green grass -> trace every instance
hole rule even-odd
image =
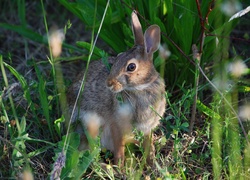
[[[0,16],[0,40],[6,42],[1,44],[0,57],[0,177],[9,179],[29,175],[37,179],[60,176],[61,179],[119,179],[123,177],[130,179],[196,179],[246,179],[249,175],[250,162],[249,129],[247,125],[250,117],[240,117],[241,107],[249,104],[249,68],[245,68],[242,75],[235,75],[234,71],[229,69],[230,64],[238,60],[249,67],[248,45],[243,44],[248,41],[249,20],[242,17],[229,22],[230,15],[226,15],[222,9],[229,1],[204,1],[200,4],[196,1],[189,1],[179,0],[173,1],[165,0],[147,1],[132,0],[110,1],[107,7],[107,0],[83,1],[73,1],[59,0],[51,4],[41,1],[16,0],[9,2],[4,2]],[[123,169],[111,166],[113,157],[109,151],[101,149],[99,139],[90,139],[90,151],[78,151],[80,140],[78,133],[68,132],[66,118],[62,110],[67,106],[65,99],[67,88],[75,76],[72,64],[79,59],[87,62],[112,55],[125,51],[133,45],[133,37],[130,26],[130,16],[133,9],[138,11],[140,20],[144,29],[151,24],[157,24],[161,27],[163,51],[155,55],[155,66],[166,81],[166,97],[168,104],[165,117],[161,120],[161,124],[155,131],[156,162],[152,167],[144,163],[145,153],[141,146],[130,145],[126,146],[126,162]],[[53,24],[57,24],[64,31],[66,39],[62,44],[62,54],[58,57],[54,57],[48,38],[52,32]],[[140,132],[136,132],[136,139],[141,142],[143,137]],[[247,28],[243,32],[238,33],[241,27]],[[97,36],[102,41],[94,41]],[[234,43],[235,38],[242,40]],[[165,55],[168,50],[172,54]],[[230,3],[240,3],[236,0]],[[247,1],[240,2],[245,5]],[[195,43],[196,49],[192,48]]]

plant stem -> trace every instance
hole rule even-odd
[[[200,62],[201,54],[199,53],[197,48],[196,45],[193,45],[192,48],[193,52],[193,56],[194,60],[195,61],[197,65],[196,66],[195,75],[194,92],[195,93],[194,96],[194,101],[193,103],[191,116],[189,128],[189,135],[191,135],[191,133],[192,133],[195,121],[196,113],[196,108],[198,95],[199,79],[199,74],[200,72],[198,67],[200,66]]]

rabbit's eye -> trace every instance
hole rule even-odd
[[[136,64],[134,63],[130,63],[127,67],[127,71],[130,71],[131,72],[135,70],[136,68]]]

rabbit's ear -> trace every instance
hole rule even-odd
[[[137,15],[135,11],[133,11],[131,17],[132,15],[132,28],[134,36],[135,45],[142,45],[143,47],[144,43],[144,40],[142,28]]]
[[[157,50],[158,50],[160,42],[160,29],[158,25],[153,25],[149,27],[146,31],[144,35],[145,47],[146,53],[151,54],[152,54]]]

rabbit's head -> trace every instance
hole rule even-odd
[[[146,88],[155,80],[159,77],[159,76],[154,67],[153,62],[153,53],[158,49],[160,42],[160,30],[159,26],[155,25],[151,26],[146,30],[144,36],[143,33],[142,28],[138,18],[134,11],[132,14],[132,28],[134,36],[134,43],[135,43],[133,48],[125,52],[119,54],[116,59],[114,64],[113,64],[109,75],[106,82],[107,85],[110,90],[116,93],[125,90],[131,91],[136,90],[142,90]]]

